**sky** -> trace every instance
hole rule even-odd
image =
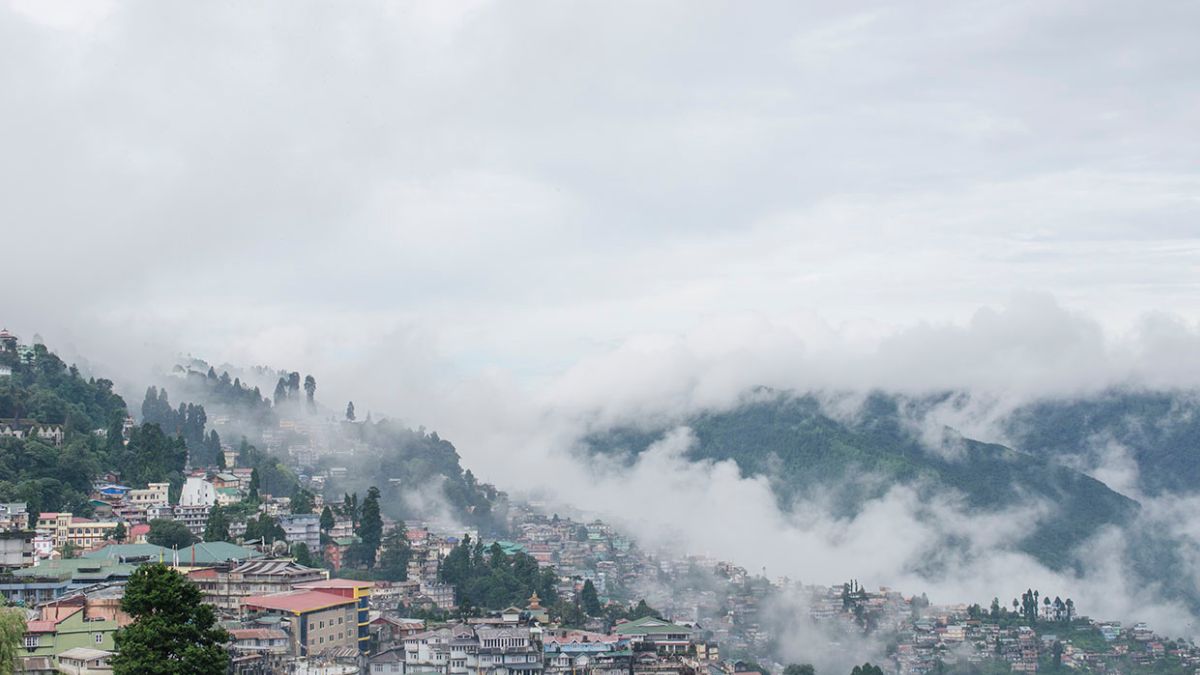
[[[794,546],[823,548],[808,578],[847,569],[883,532],[905,547],[968,530],[951,503],[935,532],[911,518],[912,496],[900,491],[855,523],[802,522],[777,511],[765,486],[727,465],[680,465],[684,430],[630,475],[605,476],[556,453],[583,424],[728,404],[749,387],[922,389],[963,387],[1019,397],[1073,393],[1125,382],[1194,387],[1200,380],[1200,40],[1200,5],[1185,1],[847,2],[299,2],[227,3],[0,0],[0,242],[8,284],[0,295],[0,323],[27,338],[38,332],[55,349],[128,387],[135,402],[148,372],[187,352],[210,361],[312,371],[324,404],[398,416],[451,437],[475,473],[511,489],[538,488],[548,466],[591,487],[573,493],[583,507],[602,509],[616,489],[644,497],[669,491],[673,514],[701,513],[735,537],[690,533],[725,556],[745,549],[748,519],[779,529]],[[997,559],[972,575],[1002,581],[1017,565],[1053,579],[1027,560]],[[881,561],[862,576],[893,583],[913,582],[895,565]],[[792,549],[782,546],[743,562],[780,569]],[[664,523],[630,520],[640,534],[662,535]],[[1121,571],[1103,569],[1088,588],[1108,588]],[[968,594],[962,577],[944,581],[951,600]],[[1133,588],[1109,601],[1141,604]],[[657,479],[666,471],[684,477],[673,487]]]
[[[981,308],[1004,308],[1019,294],[1039,293],[1121,335],[1149,312],[1166,312],[1193,328],[1200,306],[1198,275],[1200,49],[1192,38],[1200,10],[1191,2],[839,3],[584,2],[276,3],[51,2],[8,0],[0,5],[0,173],[6,269],[19,288],[0,303],[0,322],[26,335],[36,331],[100,360],[129,340],[152,353],[182,351],[236,363],[320,364],[333,373],[385,353],[414,378],[461,379],[495,371],[536,386],[632,341],[755,320],[784,327],[805,339],[867,346],[919,324],[967,326]]]

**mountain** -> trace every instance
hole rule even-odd
[[[821,493],[832,493],[834,516],[854,515],[868,500],[879,498],[895,485],[909,485],[927,497],[952,489],[962,495],[966,508],[980,512],[1000,510],[1043,499],[1057,507],[1019,542],[1018,547],[1052,568],[1061,569],[1075,563],[1072,549],[1104,525],[1126,523],[1137,514],[1138,504],[1094,479],[1044,457],[959,436],[949,429],[942,429],[944,447],[930,448],[911,421],[928,402],[877,393],[869,395],[852,418],[830,414],[816,397],[779,394],[749,400],[731,410],[706,412],[649,429],[619,428],[593,434],[585,441],[593,452],[637,455],[679,423],[692,429],[696,440],[685,456],[694,460],[733,460],[745,476],[768,476],[780,506],[787,510],[798,499]]]
[[[1084,464],[1096,466],[1115,450],[1127,454],[1137,468],[1137,488],[1146,495],[1191,493],[1200,488],[1200,396],[1190,391],[1158,391],[1114,389],[1096,395],[1069,399],[1043,399],[1018,408],[1003,423],[1005,435],[1018,447],[1027,452],[1058,461],[1081,458]]]

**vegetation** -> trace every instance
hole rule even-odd
[[[223,675],[228,667],[229,657],[223,646],[229,639],[228,633],[216,624],[213,607],[203,603],[199,589],[179,573],[162,564],[152,564],[139,567],[128,581],[120,607],[134,619],[132,623],[118,630],[115,637],[117,652],[112,661],[114,675],[175,675],[181,673],[200,675]]]
[[[26,622],[24,610],[0,605],[0,675],[11,675],[15,670],[17,663],[17,659],[21,651],[23,637],[26,630]]]
[[[181,521],[161,519],[150,520],[150,529],[146,539],[148,543],[167,548],[178,549],[185,548],[196,542],[195,538],[185,525]]]
[[[442,562],[440,573],[441,581],[455,585],[456,600],[463,614],[468,615],[479,609],[497,610],[516,605],[523,606],[535,591],[545,606],[552,606],[559,597],[555,588],[557,577],[551,568],[539,569],[537,561],[526,553],[518,552],[510,556],[505,554],[498,543],[493,543],[486,555],[481,541],[472,542],[469,536],[465,537]]]
[[[158,425],[166,433],[182,438],[190,454],[192,465],[202,467],[216,465],[221,457],[221,441],[215,430],[206,434],[207,415],[203,406],[190,403],[181,403],[177,409],[172,409],[166,388],[160,389],[152,386],[148,388],[142,406],[142,422]]]
[[[831,493],[836,517],[854,516],[869,500],[879,498],[897,484],[909,485],[928,497],[951,489],[963,495],[968,509],[1002,509],[1043,497],[1057,506],[1053,514],[1031,528],[1020,547],[1051,567],[1062,568],[1074,563],[1073,548],[1106,524],[1126,523],[1136,511],[1136,504],[1094,479],[1051,462],[998,445],[983,443],[945,432],[951,453],[928,448],[911,423],[931,401],[912,401],[882,394],[868,396],[855,420],[831,418],[816,398],[784,395],[761,397],[729,411],[704,413],[683,421],[692,429],[697,440],[686,455],[695,460],[734,460],[746,476],[769,476],[781,508],[789,509],[796,500],[819,491]],[[663,430],[617,429],[588,439],[594,451],[615,454],[630,450],[635,456],[661,437]]]

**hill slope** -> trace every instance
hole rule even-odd
[[[870,396],[853,420],[836,419],[825,412],[816,398],[785,395],[749,402],[729,411],[704,413],[678,422],[692,428],[697,441],[688,452],[689,459],[734,460],[746,476],[769,476],[780,506],[786,509],[797,499],[823,491],[833,491],[835,516],[853,515],[868,500],[880,497],[895,484],[911,485],[927,496],[951,488],[961,493],[968,508],[983,511],[1001,510],[1034,500],[1045,500],[1058,507],[1019,543],[1019,547],[1054,569],[1072,564],[1072,548],[1105,524],[1124,524],[1137,512],[1137,504],[1096,480],[1048,460],[999,445],[953,437],[953,454],[928,449],[902,414],[903,399],[877,394]],[[587,441],[593,452],[642,452],[675,424],[648,431],[620,428],[591,436]]]

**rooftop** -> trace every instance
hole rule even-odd
[[[254,609],[266,609],[290,612],[294,614],[306,613],[337,606],[357,603],[353,598],[317,590],[298,590],[266,595],[246,597],[242,601],[243,606]]]

